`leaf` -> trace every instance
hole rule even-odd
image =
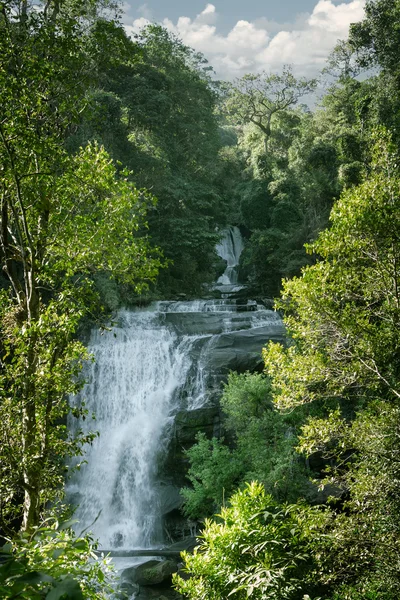
[[[45,582],[48,583],[53,583],[57,580],[43,572],[37,571],[33,571],[23,575],[19,577],[16,581],[34,585]]]
[[[72,578],[71,576],[67,576],[64,580],[57,584],[46,596],[46,600],[84,600],[84,596],[80,587],[77,581]]]

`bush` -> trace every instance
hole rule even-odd
[[[190,600],[224,600],[229,597],[235,600],[250,598],[268,600],[296,600],[303,597],[303,593],[310,592],[308,574],[312,572],[313,564],[311,540],[316,544],[318,532],[324,519],[323,512],[299,504],[279,506],[265,491],[261,484],[253,482],[231,497],[229,508],[223,508],[219,516],[222,522],[207,520],[202,534],[203,542],[192,554],[182,553],[185,564],[185,570],[192,576],[187,580],[176,574],[173,579],[177,590]]]
[[[114,590],[114,579],[107,559],[97,557],[94,551],[96,546],[89,534],[76,538],[68,524],[61,526],[55,520],[52,524],[46,523],[41,527],[34,528],[31,533],[23,533],[0,548],[0,595],[1,599],[58,600],[105,600]]]

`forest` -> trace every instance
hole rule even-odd
[[[78,470],[97,431],[71,433],[66,418],[89,418],[87,409],[72,407],[67,398],[83,389],[82,365],[91,358],[85,342],[90,327],[105,327],[118,307],[144,305],[156,299],[198,298],[223,270],[215,248],[224,227],[237,225],[246,241],[239,270],[250,297],[273,299],[285,322],[288,344],[269,343],[263,350],[264,372],[231,373],[219,399],[224,416],[224,436],[209,438],[202,434],[188,451],[188,485],[182,490],[185,516],[203,523],[199,547],[183,554],[184,572],[174,576],[175,590],[190,600],[260,599],[289,600],[397,600],[400,596],[400,291],[400,8],[398,0],[367,0],[364,20],[351,26],[348,39],[339,41],[318,80],[295,77],[290,64],[279,73],[249,74],[230,83],[217,80],[205,58],[159,25],[147,25],[132,39],[121,26],[121,6],[111,0],[0,0],[0,258],[0,598],[50,600],[123,598],[106,559],[95,554],[96,542],[89,533],[74,535],[71,510],[65,500],[64,483],[71,476],[70,457],[79,457],[73,468]],[[306,105],[308,95],[320,93],[315,109]]]

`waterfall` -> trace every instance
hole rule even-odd
[[[230,227],[224,232],[224,236],[216,248],[217,254],[228,263],[227,264],[224,274],[218,278],[217,284],[224,285],[234,285],[238,283],[238,269],[240,257],[244,247],[242,237],[238,228],[239,227]]]
[[[92,529],[106,547],[145,547],[159,543],[162,539],[161,525],[154,485],[157,456],[163,445],[162,435],[178,397],[191,363],[187,353],[188,346],[195,338],[178,339],[172,330],[161,325],[159,312],[124,312],[119,313],[118,326],[104,333],[92,332],[88,350],[94,355],[95,362],[87,366],[87,383],[82,394],[74,400],[78,403],[84,400],[89,413],[94,412],[96,419],[95,424],[87,419],[79,425],[88,431],[94,428],[100,433],[86,453],[87,462],[68,487],[69,494],[79,493],[79,504],[76,516],[82,528],[88,527],[97,519]]]
[[[153,547],[163,543],[160,486],[158,482],[160,460],[170,441],[176,413],[182,409],[195,410],[208,403],[210,386],[220,385],[221,379],[218,369],[228,361],[231,368],[235,368],[235,362],[248,353],[258,356],[262,346],[268,339],[283,339],[283,327],[278,314],[254,302],[245,301],[241,304],[229,299],[156,302],[145,310],[119,311],[116,325],[108,331],[92,331],[88,350],[93,354],[95,361],[86,365],[86,384],[82,392],[71,401],[78,405],[84,401],[89,414],[94,413],[96,418],[94,422],[89,418],[70,424],[70,428],[80,428],[87,432],[97,430],[100,434],[86,451],[85,462],[67,485],[67,497],[78,506],[76,514],[80,530],[89,528],[99,540],[102,547],[127,549]],[[220,252],[229,257],[227,268],[235,268],[241,247],[236,238],[238,230],[230,228],[229,240]]]

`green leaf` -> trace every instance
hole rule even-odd
[[[84,596],[78,582],[70,576],[68,576],[57,584],[46,596],[46,600],[84,600]]]

